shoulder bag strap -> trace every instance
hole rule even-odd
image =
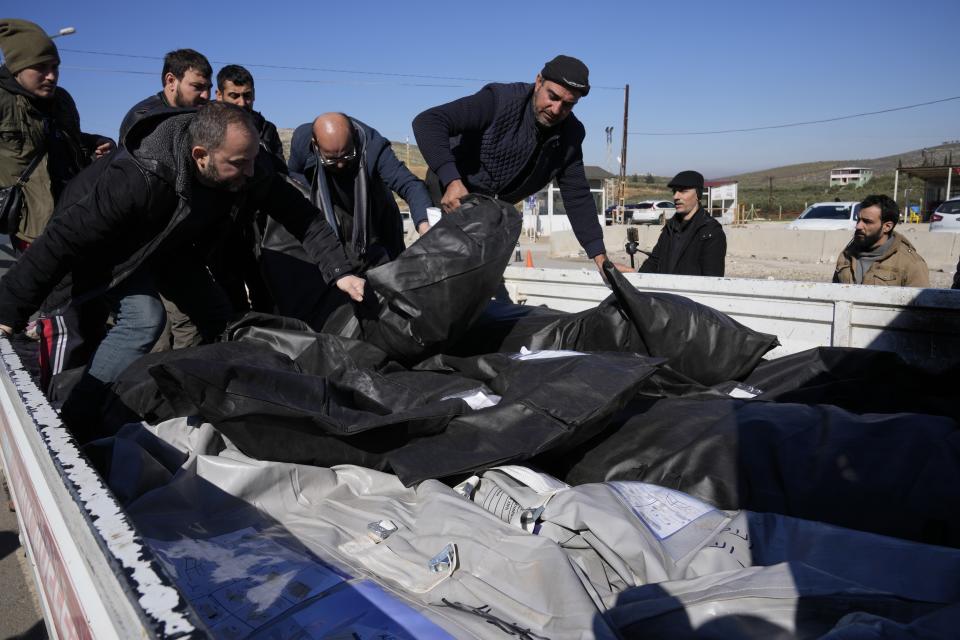
[[[44,139],[47,144],[43,151],[37,154],[25,170],[20,176],[15,186],[22,188],[24,184],[28,181],[32,173],[46,154],[49,147],[50,127],[50,121],[46,117],[44,120]]]

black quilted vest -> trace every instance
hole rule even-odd
[[[451,138],[451,147],[460,173],[470,191],[495,196],[512,201],[518,200],[542,188],[562,169],[564,162],[563,140],[580,124],[572,114],[548,134],[539,146],[539,157],[531,164],[532,155],[538,151],[538,133],[532,103],[534,85],[530,83],[488,84],[495,97],[495,114],[492,123],[482,131],[470,132]],[[527,174],[518,180],[518,175],[529,166]]]

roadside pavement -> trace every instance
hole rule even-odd
[[[0,492],[0,586],[0,638],[6,639],[17,638],[36,640],[48,638],[47,633],[32,582],[24,549],[20,544],[18,523],[4,475],[0,470],[0,480],[3,486]]]

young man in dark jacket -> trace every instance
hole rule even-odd
[[[156,113],[160,109],[176,110],[201,106],[210,99],[212,68],[206,57],[193,49],[180,49],[166,53],[161,75],[162,87],[161,91],[142,100],[131,108],[122,121],[119,133],[119,145],[125,147],[125,140],[128,132],[137,121],[147,115]]]
[[[8,334],[23,327],[29,315],[47,299],[46,307],[59,309],[92,301],[102,302],[115,314],[115,323],[99,345],[73,395],[85,402],[85,411],[131,362],[150,350],[164,326],[165,316],[160,294],[172,300],[195,321],[208,341],[220,335],[231,311],[203,264],[207,246],[222,236],[245,207],[263,210],[282,223],[301,244],[326,281],[356,300],[362,300],[364,280],[350,274],[353,268],[327,222],[274,168],[274,162],[260,149],[258,136],[248,113],[230,104],[213,103],[194,113],[160,113],[140,120],[128,133],[127,148],[95,163],[72,181],[47,229],[0,282],[0,331]]]
[[[95,158],[109,153],[114,147],[112,139],[81,133],[79,114],[70,93],[58,86],[60,58],[55,44],[38,25],[24,20],[0,19],[0,47],[4,55],[4,65],[0,67],[0,187],[12,186],[39,155],[39,161],[24,185],[24,204],[19,222],[15,227],[1,230],[10,232],[16,250],[23,251],[42,233],[67,182],[76,175]]]
[[[571,112],[578,101],[589,93],[588,69],[579,59],[561,55],[546,63],[534,83],[488,84],[477,93],[424,111],[413,120],[413,128],[418,145],[430,169],[426,179],[434,201],[446,211],[454,210],[462,197],[471,192],[493,196],[508,202],[519,202],[557,179],[566,212],[578,241],[600,269],[606,256],[597,208],[585,175],[581,146],[585,136],[584,127]]]
[[[668,185],[672,190],[677,213],[665,224],[657,243],[650,255],[639,268],[639,272],[681,275],[723,276],[725,269],[726,237],[721,225],[700,206],[704,185],[704,177],[696,171],[682,171],[675,176]]]
[[[251,73],[245,68],[239,65],[232,64],[221,68],[217,75],[216,100],[234,104],[250,112],[258,132],[261,144],[265,149],[278,159],[281,166],[285,166],[285,162],[282,143],[275,125],[269,121],[259,112],[253,109],[256,96],[254,80]]]

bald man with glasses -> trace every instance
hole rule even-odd
[[[421,235],[429,229],[426,209],[431,206],[431,200],[425,184],[410,172],[393,151],[388,140],[371,127],[342,113],[326,113],[319,116],[312,123],[300,125],[294,132],[288,166],[291,176],[310,189],[310,199],[324,214],[328,222],[338,233],[351,256],[364,266],[370,267],[394,259],[404,248],[402,222],[392,191],[408,203],[416,229]]]

